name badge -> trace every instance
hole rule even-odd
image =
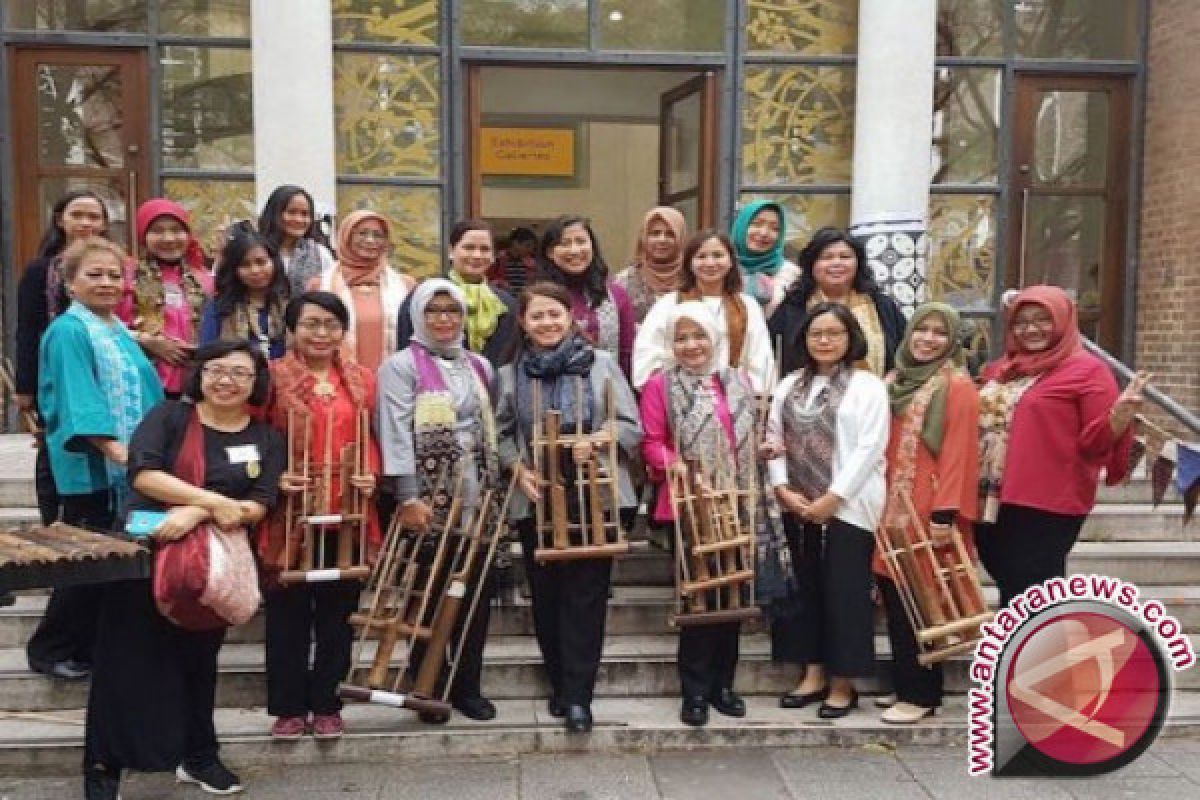
[[[164,285],[164,305],[171,307],[179,307],[184,305],[184,293],[181,286],[173,284]]]
[[[229,463],[234,464],[246,464],[260,461],[261,459],[257,445],[253,444],[233,446],[226,448]]]

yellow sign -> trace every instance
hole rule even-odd
[[[480,152],[481,172],[486,175],[557,177],[573,177],[575,173],[575,130],[571,128],[515,128],[483,127],[481,131],[481,145]]]

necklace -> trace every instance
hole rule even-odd
[[[316,381],[313,387],[313,393],[322,400],[328,400],[334,396],[335,392],[335,388],[333,384],[329,379],[328,373],[321,374],[313,373]]]

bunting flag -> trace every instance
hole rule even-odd
[[[1184,525],[1188,524],[1192,519],[1200,492],[1200,445],[1179,442],[1177,450],[1177,470],[1176,477],[1177,485],[1184,499]]]
[[[1184,526],[1191,521],[1200,495],[1200,444],[1184,442],[1140,414],[1136,416],[1137,431],[1131,451],[1127,481],[1141,462],[1146,463],[1151,485],[1152,504],[1155,508],[1162,503],[1173,478],[1184,500]]]

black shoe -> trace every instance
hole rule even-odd
[[[55,662],[50,662],[31,659],[28,664],[32,670],[52,678],[71,681],[86,679],[90,674],[90,665],[71,659]]]
[[[730,688],[722,688],[710,698],[711,706],[718,712],[726,716],[739,718],[746,716],[746,706],[744,700]]]
[[[103,769],[84,769],[84,794],[85,800],[119,800],[119,794],[120,776]]]
[[[828,695],[829,690],[827,686],[819,690],[807,693],[788,693],[783,695],[780,700],[780,707],[787,709],[799,709],[807,706],[814,702],[823,701]]]
[[[559,718],[565,717],[566,713],[566,706],[558,695],[553,694],[547,698],[547,711],[552,717]]]
[[[435,712],[427,712],[423,711],[418,713],[418,718],[422,723],[437,725],[446,724],[449,720],[449,715]]]
[[[827,702],[823,702],[818,710],[818,717],[821,719],[836,719],[844,717],[848,715],[850,711],[859,708],[857,691],[851,698],[850,702],[844,706],[835,706],[831,705]]]
[[[211,764],[201,767],[188,767],[182,764],[176,768],[176,782],[196,784],[205,792],[216,795],[230,795],[242,792],[243,787],[238,776],[230,771],[218,760],[214,760]]]
[[[476,695],[469,697],[461,698],[453,701],[453,707],[467,718],[478,721],[485,721],[494,719],[497,714],[497,709],[493,703],[481,695]]]
[[[566,708],[565,715],[565,728],[568,733],[588,733],[592,730],[593,724],[593,718],[590,710],[587,706],[579,705],[570,705]]]
[[[681,711],[680,718],[683,723],[695,727],[700,727],[708,724],[708,704],[704,697],[692,697],[684,699]]]

